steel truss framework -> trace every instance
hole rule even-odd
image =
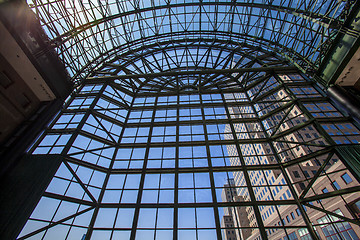
[[[293,1],[272,0],[252,1],[201,1],[161,0],[143,1],[136,0],[128,1],[115,0],[103,1],[64,1],[60,0],[48,1],[33,0],[28,2],[38,16],[50,39],[51,46],[55,47],[59,55],[63,60],[75,83],[79,83],[82,79],[104,62],[114,57],[121,49],[125,51],[133,50],[138,55],[146,54],[147,44],[161,44],[166,41],[169,46],[177,47],[177,41],[201,39],[208,42],[231,41],[256,47],[281,54],[287,59],[305,71],[316,71],[336,36],[340,33],[356,38],[360,36],[358,32],[347,27],[346,21],[356,1],[319,0]]]
[[[195,40],[181,39],[169,42],[152,42],[133,51],[121,50],[83,81],[75,93],[68,100],[64,108],[31,150],[33,156],[60,157],[63,162],[22,231],[18,239],[87,239],[226,239],[232,234],[238,239],[277,239],[298,236],[324,239],[329,229],[340,238],[352,234],[359,234],[359,219],[348,210],[357,200],[360,189],[359,182],[347,167],[346,160],[336,149],[337,145],[357,146],[360,135],[360,131],[351,118],[337,109],[316,84],[299,73],[280,58],[263,49],[235,43],[230,40],[213,42],[202,39]]]

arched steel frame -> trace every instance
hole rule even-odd
[[[325,238],[322,228],[333,228],[338,237],[344,234],[338,224],[343,224],[349,233],[360,232],[360,222],[345,209],[355,201],[360,190],[358,177],[349,166],[349,162],[338,150],[338,145],[347,145],[347,149],[356,148],[360,132],[355,122],[336,109],[317,85],[299,73],[297,68],[272,52],[233,41],[180,40],[175,43],[171,41],[152,44],[135,50],[119,49],[82,81],[61,112],[31,150],[33,158],[58,158],[60,166],[18,239],[38,238],[49,239],[60,230],[64,239],[84,236],[84,239],[109,238],[142,239],[146,236],[152,239],[167,233],[166,239],[184,239],[184,234],[193,233],[194,239],[228,239],[226,232],[234,231],[237,239],[249,237],[267,239],[290,237],[301,232],[315,239]],[[345,174],[353,180],[349,186],[342,185],[338,190],[330,184],[341,180]],[[186,215],[189,210],[195,216],[194,225],[187,225]],[[119,223],[128,210],[132,212],[127,223]],[[339,129],[346,125],[352,128],[353,133],[349,135]],[[160,180],[168,176],[169,186],[165,188]],[[229,189],[234,189],[231,198],[223,197]],[[150,182],[149,178],[158,176],[160,183]],[[149,196],[149,192],[158,192],[156,200]],[[224,226],[225,217],[230,216],[232,222]],[[327,106],[320,115],[316,106]],[[171,193],[170,199],[164,200],[161,194]],[[70,213],[62,210],[66,205],[72,206]],[[189,147],[192,156],[182,155]],[[113,194],[118,191],[122,192],[118,200]],[[121,185],[114,179],[125,177]],[[166,218],[162,211],[168,211],[170,219]],[[225,185],[233,178],[233,186]],[[328,130],[331,125],[340,130]],[[267,196],[260,195],[266,188]],[[166,155],[170,148],[174,154]],[[146,213],[156,215],[145,218]],[[160,158],[154,151],[161,151]],[[186,194],[193,191],[193,197]],[[36,227],[41,222],[44,226]]]
[[[102,60],[114,49],[121,47],[131,48],[133,44],[140,40],[146,47],[148,38],[153,38],[162,41],[166,35],[169,41],[176,40],[178,36],[191,39],[195,35],[206,35],[215,41],[219,39],[227,39],[247,43],[276,52],[295,64],[304,71],[314,72],[318,68],[337,34],[341,33],[357,38],[360,34],[355,30],[351,29],[344,25],[346,19],[353,7],[355,1],[278,1],[201,1],[113,1],[98,2],[88,1],[57,1],[45,2],[37,0],[29,1],[30,5],[38,15],[41,22],[49,36],[52,44],[57,50],[72,75],[75,82],[79,81],[78,74],[92,72],[92,67],[88,68],[90,62]]]
[[[59,169],[49,184],[18,238],[23,239],[52,239],[60,234],[65,239],[81,238],[86,239],[159,239],[229,239],[232,230],[236,239],[244,238],[271,239],[298,237],[317,239],[326,238],[330,228],[338,238],[360,232],[359,218],[353,211],[359,202],[360,177],[353,168],[359,148],[360,129],[357,123],[333,104],[317,84],[299,71],[316,71],[333,38],[339,33],[357,37],[358,33],[342,25],[353,6],[353,1],[263,1],[259,2],[219,1],[89,1],[59,1],[45,2],[34,0],[31,5],[39,17],[54,46],[70,72],[77,87],[67,101],[63,109],[29,151],[32,159],[48,159],[59,163]]]

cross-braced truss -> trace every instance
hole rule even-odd
[[[82,1],[78,0],[61,0],[47,1],[33,0],[28,2],[38,16],[49,37],[52,44],[64,62],[75,83],[79,81],[110,56],[117,53],[119,48],[130,52],[141,47],[145,48],[150,44],[161,44],[165,42],[176,45],[177,41],[202,39],[215,43],[219,41],[231,41],[249,45],[280,54],[290,61],[296,64],[305,71],[315,71],[319,66],[336,36],[340,33],[355,37],[360,36],[357,31],[347,28],[346,21],[355,1],[319,0],[285,1],[281,0],[243,1],[208,1],[152,0],[147,1],[131,0]]]
[[[346,22],[354,3],[350,1],[180,1],[77,1],[34,1],[28,2],[38,16],[57,52],[67,67],[77,87],[61,112],[30,150],[33,158],[59,158],[60,166],[19,236],[19,239],[184,239],[324,239],[328,238],[355,239],[360,236],[359,217],[359,179],[349,164],[359,151],[358,146],[360,135],[359,126],[344,113],[338,110],[312,80],[299,73],[298,69],[313,71],[318,68],[333,40],[341,32],[357,38],[358,32],[346,28]]]
[[[360,186],[357,177],[347,165],[349,160],[338,146],[343,144],[349,152],[357,150],[360,132],[355,123],[335,107],[317,86],[280,58],[264,50],[230,42],[189,41],[180,39],[177,43],[157,43],[124,54],[120,49],[89,77],[85,79],[60,113],[32,149],[32,157],[56,157],[62,161],[58,170],[20,234],[18,239],[125,239],[301,239],[316,239],[356,237],[360,235],[360,224],[356,210],[359,203]]]
[[[263,71],[260,66],[272,69],[275,67],[282,68],[285,62],[277,57],[272,53],[264,51],[259,48],[254,48],[229,41],[215,42],[202,39],[188,41],[179,40],[175,42],[166,42],[149,45],[145,48],[135,49],[132,53],[117,54],[109,61],[104,63],[102,67],[95,71],[95,76],[88,77],[86,81],[94,81],[115,80],[119,87],[128,92],[130,95],[163,92],[165,91],[174,93],[187,90],[189,94],[193,90],[207,90],[220,88],[225,89],[233,88],[236,89],[246,87],[246,83],[242,81],[244,72],[250,71],[254,72],[256,66],[259,67],[259,71]]]

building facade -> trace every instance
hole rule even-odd
[[[68,102],[66,107],[32,149],[34,156],[49,155],[61,156],[63,160],[55,176],[19,236],[23,240],[30,237],[51,238],[61,233],[62,238],[82,237],[84,233],[94,239],[119,237],[141,239],[186,238],[197,239],[262,239],[265,233],[269,239],[306,239],[312,232],[322,239],[329,235],[350,234],[355,240],[359,230],[349,206],[357,199],[358,182],[341,160],[334,148],[335,141],[357,145],[360,134],[355,122],[350,121],[330,103],[321,90],[304,76],[295,72],[270,74],[265,72],[253,73],[243,73],[243,88],[228,89],[225,93],[215,89],[190,94],[183,92],[179,94],[161,93],[134,98],[122,92],[116,81],[85,84]],[[335,130],[331,126],[344,127],[343,131]],[[349,185],[344,185],[342,178],[347,179]],[[66,217],[62,209],[69,209]],[[331,234],[328,229],[336,229]]]
[[[356,186],[357,183],[353,182],[353,178],[341,161],[336,156],[326,160],[322,157],[315,158],[304,161],[300,164],[291,166],[286,169],[286,173],[291,181],[295,186],[295,191],[298,196],[309,194],[309,190],[315,194],[327,193],[343,188]],[[280,162],[289,162],[307,155],[318,150],[315,144],[324,145],[324,141],[320,138],[317,130],[310,125],[287,135],[283,138],[287,143],[291,143],[290,148],[282,143],[275,144],[275,150],[278,154]],[[261,173],[251,173],[250,178],[254,186],[259,186],[254,189],[256,199],[261,201],[282,200],[293,199],[292,195],[285,183],[286,180],[280,170],[265,170]],[[349,223],[345,224],[339,223],[332,226],[324,224],[338,219],[305,207],[311,222],[320,224],[314,228],[321,239],[331,239],[331,237],[349,239],[359,239],[359,226]],[[301,224],[302,217],[299,209],[292,206],[264,206],[260,207],[261,216],[263,221],[270,226],[296,226]],[[280,111],[264,121],[265,128],[273,132],[273,130],[286,131],[301,123],[306,121],[306,117],[298,113],[302,112],[299,107],[295,106],[287,111]],[[313,206],[326,208],[329,212],[335,212],[340,215],[350,217],[355,215],[351,206],[360,200],[355,192],[347,195],[342,198],[337,198],[318,200],[309,203]],[[241,150],[247,158],[246,165],[274,163],[274,158],[271,154],[271,149],[268,143],[262,144],[247,144],[242,146]],[[299,229],[294,231],[290,228],[286,234],[276,229],[269,228],[267,232],[269,239],[309,239],[307,229]],[[243,189],[236,193],[236,187],[246,186],[243,175],[234,174],[235,180],[231,180],[232,198],[223,194],[223,201],[239,201],[239,198],[249,198],[247,192]],[[223,219],[236,216],[238,220],[225,219],[229,222],[246,222],[241,227],[253,227],[257,225],[251,207],[247,207],[248,215],[224,213]],[[320,114],[316,113],[315,116],[332,116],[337,114],[328,102],[314,104],[305,104],[306,109],[314,111],[330,111]],[[233,126],[240,134],[236,135],[240,139],[249,139],[248,132],[256,132],[256,127],[252,124],[244,124],[240,123]],[[343,142],[357,144],[359,131],[347,124],[348,139],[343,139]],[[250,235],[230,236],[226,239],[260,239],[259,231],[253,231]],[[280,80],[287,81],[300,80],[299,75],[279,75]],[[280,101],[289,96],[285,91],[279,90],[272,98]],[[339,135],[337,130],[325,124],[325,128],[330,136]],[[228,110],[238,118],[243,118],[238,108],[233,108]],[[318,173],[322,161],[322,170],[331,173],[332,177],[325,177],[323,173]],[[318,181],[313,181],[311,189],[307,185],[308,179],[319,177]],[[232,139],[232,135],[228,135],[230,125],[223,136]],[[229,155],[232,155],[236,148],[234,146],[228,149]],[[265,104],[257,104],[258,109],[265,109]],[[257,138],[264,133],[256,133],[251,136]],[[312,145],[299,144],[307,141],[312,141]],[[223,186],[229,188],[229,182]],[[341,124],[339,128],[346,129]],[[240,164],[234,161],[232,165]],[[256,89],[251,93],[256,94]],[[241,231],[249,231],[245,228]]]

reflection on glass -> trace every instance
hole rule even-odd
[[[87,115],[82,112],[96,100],[81,95],[100,91],[98,86],[93,84],[81,89],[80,97],[75,94],[67,110],[59,116],[33,150],[33,155],[57,154],[63,157],[63,161],[19,236],[20,239],[186,239],[256,240],[261,239],[311,239],[317,236],[321,239],[357,239],[360,234],[358,181],[343,162],[343,156],[333,148],[338,144],[356,145],[359,133],[358,127],[347,120],[322,96],[322,92],[298,74],[275,74],[256,73],[248,76],[243,89],[235,88],[224,94],[213,89],[207,93],[197,92],[193,94],[175,93],[133,98],[124,96],[118,99],[117,90],[109,86],[105,87],[106,97],[101,97]],[[114,105],[114,101],[126,102],[130,107]],[[324,116],[331,116],[334,122],[324,122]]]

